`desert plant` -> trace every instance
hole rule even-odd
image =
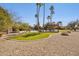
[[[69,31],[68,29],[67,33],[71,33],[70,29]]]
[[[3,33],[0,33],[0,37],[2,37]]]
[[[68,36],[70,35],[66,32],[62,32],[61,35],[64,36]]]

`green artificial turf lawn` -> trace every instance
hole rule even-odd
[[[56,33],[54,33],[26,33],[21,35],[10,37],[10,39],[15,40],[36,40],[45,38],[49,37],[49,35],[53,34],[52,35]]]

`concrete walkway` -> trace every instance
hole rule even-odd
[[[77,55],[79,56],[79,32],[73,32],[68,36],[62,36],[59,34],[56,35],[49,38],[36,41],[20,41],[6,40],[0,40],[0,55],[5,55],[9,56],[7,55],[12,56],[21,56],[19,55],[24,56],[30,56],[28,55],[32,56],[30,55],[37,56],[47,56],[45,55],[50,56],[56,56],[56,55],[60,56],[63,55],[61,56],[66,55],[64,56],[71,55],[69,56],[73,55],[76,56],[74,55],[78,56]]]

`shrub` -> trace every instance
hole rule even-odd
[[[61,35],[65,36],[69,36],[70,35],[66,32],[62,32]]]
[[[0,37],[2,37],[2,35],[4,34],[0,33]]]
[[[67,33],[71,33],[71,31],[67,31]]]

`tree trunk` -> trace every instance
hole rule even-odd
[[[52,14],[49,16],[51,16],[50,23],[52,23]]]
[[[37,4],[37,23],[38,31],[40,31],[39,26],[39,12],[40,8]]]
[[[45,5],[44,3],[43,14],[43,31],[44,33],[44,28],[45,16]]]

